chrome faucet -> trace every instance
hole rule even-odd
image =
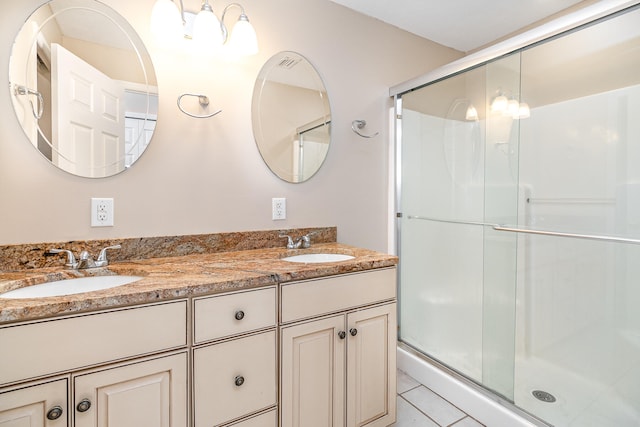
[[[104,248],[100,251],[97,259],[93,260],[88,251],[84,250],[80,253],[80,259],[77,260],[71,251],[62,249],[51,249],[47,252],[55,254],[58,253],[63,253],[67,254],[67,261],[64,266],[68,269],[86,269],[91,268],[104,267],[108,265],[107,250],[114,249],[120,249],[121,245],[117,245],[109,246]]]
[[[318,231],[309,233],[295,240],[291,236],[284,234],[279,234],[279,238],[288,238],[287,249],[309,248],[311,245],[311,236],[318,233]]]
[[[295,249],[300,248],[300,247],[302,243],[301,239],[298,239],[294,241],[291,236],[283,234],[280,234],[279,237],[282,238],[288,238],[287,249]]]
[[[68,269],[77,269],[78,266],[78,262],[77,262],[75,257],[71,251],[70,250],[58,249],[51,249],[47,252],[51,254],[66,253],[67,255],[67,261],[64,266]]]

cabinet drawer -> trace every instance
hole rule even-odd
[[[274,410],[258,415],[231,425],[228,427],[277,427],[277,412],[274,408]]]
[[[0,328],[0,377],[0,384],[71,370],[93,365],[183,346],[187,345],[187,314],[187,301],[158,304],[76,316],[24,324]]]
[[[276,287],[271,287],[265,289],[227,294],[219,296],[195,299],[194,304],[194,340],[195,344],[261,329],[276,326]]]
[[[394,299],[396,295],[396,268],[391,268],[330,277],[321,279],[283,284],[281,288],[281,319],[283,323],[349,309],[354,307],[367,305],[382,301]]]
[[[269,331],[263,333],[196,349],[194,353],[194,413],[195,427],[208,427],[221,424],[270,407],[276,404],[276,331]]]

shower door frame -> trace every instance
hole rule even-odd
[[[495,61],[589,26],[625,13],[630,10],[640,7],[640,0],[629,1],[617,0],[604,0],[525,32],[519,35],[467,56],[423,75],[390,88],[389,94],[393,98],[394,104],[392,129],[394,129],[394,142],[393,157],[390,161],[395,193],[394,215],[390,227],[395,230],[395,242],[396,252],[400,259],[398,273],[398,300],[399,314],[402,310],[402,292],[400,280],[400,272],[402,261],[401,245],[402,241],[402,109],[402,99],[403,95],[476,68],[487,65]],[[399,324],[398,333],[398,345],[415,356],[423,358],[430,364],[461,382],[482,395],[535,424],[545,426],[549,425],[538,417],[517,406],[513,402],[463,374],[431,357],[401,340]],[[497,224],[481,224],[497,230],[520,233],[548,234],[547,232],[504,228]],[[567,237],[574,237],[590,239],[598,236],[567,234]],[[602,240],[618,241],[631,240],[614,238]]]

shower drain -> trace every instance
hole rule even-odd
[[[556,398],[551,394],[547,392],[540,390],[532,390],[532,395],[537,399],[544,402],[551,403],[555,402]]]

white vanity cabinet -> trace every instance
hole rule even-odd
[[[223,293],[4,325],[0,326],[0,427],[317,427],[387,426],[395,422],[396,270],[392,267]]]
[[[286,283],[281,286],[281,348],[280,417],[281,427],[368,426],[387,426],[395,422],[396,288],[396,269],[390,268],[300,282]]]
[[[242,419],[236,426],[240,427],[274,427],[278,424],[275,412],[277,401],[276,296],[277,288],[272,287],[194,299],[193,401],[194,415],[194,427],[211,427]],[[263,411],[269,411],[256,417],[247,418]]]
[[[43,426],[51,427],[76,426],[147,427],[186,427],[188,422],[187,300],[182,300],[15,324],[0,328],[0,426],[23,427]],[[55,375],[66,377],[54,380],[37,380]],[[63,412],[57,417],[56,406]],[[4,421],[13,418],[17,421]]]

